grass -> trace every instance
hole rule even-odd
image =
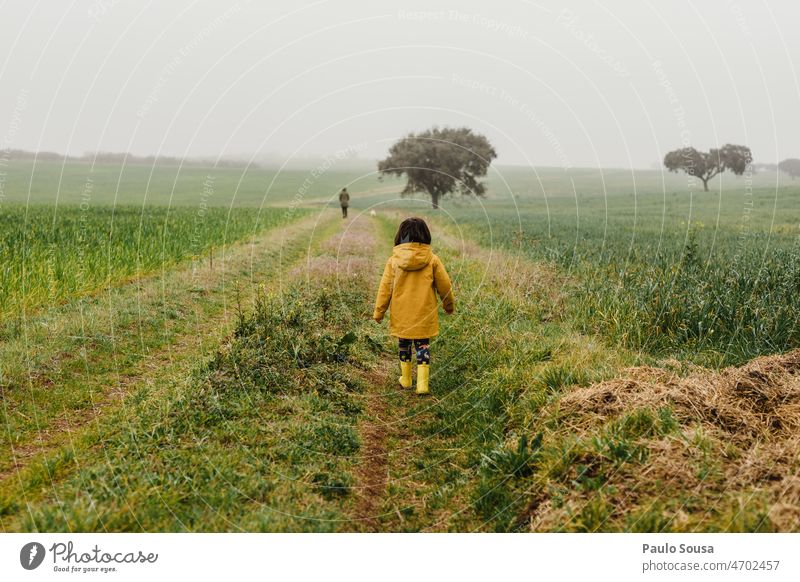
[[[633,359],[578,333],[561,317],[552,318],[546,299],[549,281],[522,279],[512,288],[504,268],[486,270],[484,264],[434,240],[434,245],[457,282],[457,316],[444,321],[442,334],[432,342],[432,384],[436,399],[409,402],[403,415],[413,435],[393,444],[408,454],[406,461],[391,468],[389,490],[383,506],[384,528],[414,531],[425,529],[461,531],[514,529],[534,492],[528,491],[542,461],[544,436],[551,432],[540,412],[576,379],[586,382],[602,379]],[[535,286],[532,292],[543,300],[531,302],[520,291]],[[386,234],[392,229],[391,223],[385,223]]]
[[[332,221],[311,216],[294,225],[290,234],[278,228],[244,243],[225,248],[225,261],[217,261],[212,267],[207,260],[195,262],[50,309],[27,320],[22,327],[6,326],[0,348],[0,388],[2,395],[4,428],[1,439],[0,472],[13,471],[12,454],[24,457],[62,446],[72,446],[78,430],[97,425],[123,394],[142,384],[159,385],[175,375],[184,375],[229,332],[235,307],[249,305],[255,290],[266,282],[271,287],[279,283],[275,279],[306,252],[310,241],[330,233]]]
[[[796,531],[800,526],[797,476],[796,353],[766,358],[735,369],[717,368],[797,347],[797,278],[795,238],[800,209],[798,192],[758,176],[751,196],[727,177],[720,194],[689,194],[681,177],[671,176],[662,184],[657,173],[572,171],[573,183],[552,171],[534,179],[515,173],[511,197],[499,194],[482,207],[462,201],[448,203],[438,218],[413,199],[396,206],[385,191],[354,198],[355,211],[378,204],[379,241],[388,244],[397,225],[396,208],[430,217],[436,249],[457,285],[457,315],[442,321],[442,333],[432,342],[432,398],[420,399],[394,388],[394,369],[386,386],[374,384],[377,366],[395,366],[393,344],[367,319],[379,270],[370,267],[376,245],[367,239],[325,243],[339,227],[329,223],[312,236],[294,225],[289,246],[259,248],[251,256],[263,257],[256,277],[247,279],[248,263],[242,254],[236,272],[248,282],[265,280],[270,288],[238,316],[232,334],[222,331],[143,381],[141,367],[177,338],[202,332],[231,305],[231,284],[206,289],[187,304],[185,271],[169,270],[150,289],[152,296],[139,310],[132,302],[137,290],[122,285],[117,291],[125,333],[109,336],[99,301],[91,334],[81,332],[74,304],[55,307],[55,323],[44,313],[32,339],[10,333],[14,372],[3,385],[9,437],[31,442],[39,420],[52,424],[62,409],[83,411],[119,374],[138,377],[128,397],[70,440],[62,440],[21,471],[18,483],[0,483],[0,516],[5,530],[140,531],[335,531],[355,529],[365,451],[364,427],[384,430],[378,439],[388,477],[369,504],[375,529],[393,531]],[[142,314],[159,314],[154,325],[143,324]],[[66,379],[55,393],[46,380]],[[299,263],[312,237],[310,260]],[[36,354],[25,347],[42,340]]]
[[[101,425],[94,449],[99,455],[52,461],[63,465],[76,464],[56,485],[58,493],[24,511],[19,499],[4,497],[2,508],[7,527],[45,531],[231,531],[331,531],[339,528],[353,502],[353,466],[361,447],[355,424],[362,412],[361,397],[365,387],[361,372],[374,364],[384,348],[366,317],[368,282],[358,279],[350,286],[339,286],[334,275],[313,283],[300,283],[289,290],[258,293],[252,308],[240,313],[233,333],[207,362],[197,367],[189,377],[153,387],[141,387]],[[31,487],[45,494],[48,482],[44,476]]]
[[[456,281],[458,311],[432,343],[432,398],[422,399],[394,389],[381,394],[393,429],[387,434],[388,482],[376,510],[377,529],[407,531],[791,531],[791,514],[778,514],[783,486],[751,463],[781,458],[780,478],[790,478],[797,461],[782,457],[791,440],[761,455],[766,440],[725,420],[729,410],[749,405],[714,402],[705,392],[722,383],[657,369],[652,380],[613,379],[638,356],[576,329],[570,314],[551,305],[559,279],[544,279],[536,268],[511,280],[503,263],[486,270],[480,248],[464,254],[444,236],[436,248]],[[11,495],[4,498],[4,524],[8,529],[147,531],[335,531],[354,528],[355,468],[363,461],[359,423],[364,421],[367,371],[379,362],[394,365],[386,343],[366,318],[370,310],[369,281],[357,278],[347,285],[322,273],[279,292],[260,296],[251,313],[242,314],[233,335],[186,379],[139,390],[101,424],[99,458],[57,454],[29,478],[40,499],[25,508]],[[725,380],[732,390],[726,398],[745,398],[794,406],[778,393],[740,390],[740,380]],[[769,378],[790,364],[759,365],[752,378]],[[769,421],[754,413],[743,420],[769,431]],[[381,220],[383,237],[393,230],[394,220]],[[51,470],[62,476],[52,486]]]
[[[468,256],[440,242],[438,249],[450,271],[457,273],[458,316],[445,322],[443,334],[432,343],[433,400],[394,403],[413,436],[400,436],[391,448],[405,452],[403,461],[390,467],[390,484],[382,509],[383,529],[473,531],[783,531],[797,529],[796,510],[782,509],[797,466],[796,455],[783,453],[793,446],[787,425],[795,422],[793,409],[775,410],[761,420],[742,412],[767,398],[776,406],[790,406],[792,358],[772,364],[757,364],[751,376],[764,385],[745,394],[741,387],[751,371],[731,372],[731,376],[679,379],[688,372],[656,371],[651,384],[633,384],[621,371],[641,358],[599,337],[585,334],[568,310],[548,310],[548,300],[530,301],[521,289],[541,298],[557,295],[561,280],[511,278],[503,260],[514,260],[494,253],[495,266],[487,269],[483,250]],[[755,459],[775,469],[766,473],[751,470]],[[782,433],[769,428],[769,418],[783,418]],[[737,403],[714,400],[717,393],[729,395]]]
[[[27,316],[37,309],[58,304],[120,282],[170,268],[187,259],[202,256],[213,261],[215,248],[220,260],[220,247],[308,214],[307,210],[299,209],[294,212],[276,209],[265,209],[259,212],[244,209],[137,207],[123,206],[61,206],[57,208],[41,206],[4,205],[0,211],[0,321]]]
[[[96,205],[101,204],[143,206],[185,206],[197,209],[208,206],[223,208],[258,208],[264,206],[289,206],[294,204],[333,200],[344,185],[352,192],[366,191],[386,185],[378,182],[374,166],[339,168],[335,159],[329,165],[319,168],[277,170],[257,168],[188,167],[108,164],[95,165],[78,163],[11,161],[4,167],[4,186],[0,203],[21,203],[27,205]]]
[[[664,358],[672,357],[712,366],[741,364],[756,356],[785,351],[800,344],[800,304],[795,299],[800,279],[800,249],[797,245],[797,222],[800,217],[800,192],[787,187],[781,190],[754,190],[752,208],[737,191],[692,196],[678,192],[664,195],[648,194],[636,198],[619,192],[604,198],[580,194],[577,199],[552,198],[546,208],[526,200],[515,207],[493,205],[489,213],[463,208],[452,209],[452,217],[460,228],[484,244],[519,253],[528,259],[553,263],[569,275],[567,308],[573,321],[586,333],[598,333],[622,347]]]

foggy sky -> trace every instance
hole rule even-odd
[[[798,72],[800,5],[795,1],[577,1],[473,0],[381,1],[255,1],[11,0],[0,4],[0,149],[53,150],[77,155],[98,150],[182,156],[279,156],[291,159],[350,150],[365,158],[380,158],[396,137],[434,125],[467,125],[491,138],[499,154],[498,163],[544,166],[652,167],[668,150],[689,143],[703,149],[728,142],[750,144],[757,162],[800,156],[800,86]]]

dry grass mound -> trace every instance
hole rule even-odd
[[[596,421],[598,417],[613,416],[632,408],[656,408],[669,404],[682,423],[701,422],[723,431],[731,438],[742,444],[751,444],[756,441],[776,441],[800,434],[800,349],[785,354],[758,358],[741,367],[730,367],[718,372],[696,368],[686,378],[664,369],[643,367],[629,369],[624,377],[571,391],[560,400],[562,409],[571,411],[588,422]]]
[[[655,528],[685,531],[719,530],[800,531],[800,349],[783,354],[758,358],[745,365],[716,371],[693,367],[680,373],[666,369],[643,367],[627,369],[620,378],[569,390],[555,404],[558,416],[578,440],[587,441],[643,410],[656,416],[666,409],[676,424],[674,431],[640,436],[635,444],[647,450],[640,465],[624,463],[607,472],[601,492],[614,507],[598,529],[605,529],[609,521],[627,514],[629,524],[636,526],[635,514],[647,512],[679,497],[691,501],[674,504]],[[546,529],[564,520],[565,509],[585,508],[592,498],[577,488],[566,492],[566,499],[560,511],[544,504],[536,513],[534,527]],[[748,504],[761,504],[760,517],[747,521],[753,513]],[[591,466],[590,455],[580,461]]]

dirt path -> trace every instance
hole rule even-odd
[[[352,529],[359,531],[376,531],[379,523],[377,516],[388,479],[388,455],[387,442],[394,429],[387,408],[387,393],[397,389],[393,382],[394,361],[387,356],[370,369],[357,371],[366,387],[363,397],[362,407],[363,413],[358,425],[358,431],[361,443],[357,463],[353,469],[354,484],[353,489]],[[320,255],[312,258],[294,273],[298,276],[304,276],[310,281],[335,273],[337,280],[344,284],[353,277],[363,278],[369,285],[368,299],[365,311],[371,313],[371,301],[378,283],[376,275],[380,270],[390,244],[381,244],[376,231],[378,222],[364,215],[357,215],[346,222],[344,230],[324,243]]]
[[[370,531],[379,531],[380,521],[378,517],[381,507],[381,503],[388,481],[389,449],[389,432],[395,432],[388,416],[387,401],[381,389],[390,386],[392,377],[389,371],[389,362],[385,361],[380,369],[365,375],[369,387],[365,399],[365,419],[360,423],[359,430],[362,442],[361,461],[354,471],[356,499],[353,515],[356,522],[356,529]]]
[[[280,284],[280,271],[301,255],[315,232],[323,232],[333,224],[333,215],[322,220],[315,215],[292,224],[270,231],[251,240],[228,246],[211,261],[206,259],[110,290],[104,297],[40,318],[38,325],[30,324],[33,333],[17,345],[0,344],[0,354],[19,358],[21,350],[27,372],[24,394],[11,394],[9,388],[3,388],[4,416],[23,415],[24,402],[15,402],[12,396],[22,397],[42,391],[70,391],[75,385],[85,392],[74,407],[68,401],[36,415],[34,426],[12,437],[13,428],[8,428],[9,449],[7,457],[0,459],[0,484],[18,475],[37,459],[52,453],[60,447],[77,448],[78,434],[98,422],[106,411],[140,386],[155,386],[192,369],[200,358],[224,338],[236,316],[238,304],[246,305],[252,296],[255,284],[263,280]],[[63,338],[80,338],[78,353],[65,347]],[[46,330],[46,336],[37,335],[37,328]],[[172,317],[173,312],[180,314],[177,323]]]
[[[385,495],[389,481],[390,465],[406,465],[408,435],[404,428],[409,418],[412,403],[415,399],[413,392],[401,390],[397,383],[397,362],[393,352],[384,355],[371,369],[357,371],[366,387],[363,395],[362,414],[357,427],[361,445],[353,473],[354,480],[351,522],[345,529],[357,531],[382,531]],[[348,221],[343,231],[322,245],[322,253],[311,260],[294,274],[305,276],[310,281],[332,273],[344,284],[353,276],[363,277],[368,283],[369,287],[365,316],[371,315],[372,303],[384,261],[391,249],[391,241],[382,239],[378,221],[365,215],[358,215]]]

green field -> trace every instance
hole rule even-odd
[[[759,174],[748,178],[723,175],[707,193],[689,187],[687,176],[651,171],[597,170],[528,170],[502,167],[490,174],[491,194],[484,200],[455,199],[444,206],[445,221],[466,238],[478,240],[484,247],[518,252],[529,260],[551,262],[570,277],[565,289],[571,297],[568,307],[584,331],[597,332],[624,348],[662,357],[675,357],[714,367],[742,363],[756,356],[786,351],[800,344],[798,289],[800,285],[800,189],[785,176]],[[381,206],[387,197],[371,196],[358,202]],[[406,210],[425,207],[421,201],[407,201],[398,205]]]
[[[522,252],[525,257],[558,265],[571,279],[568,289],[572,314],[584,323],[584,330],[598,332],[622,346],[662,356],[672,356],[714,366],[742,363],[756,356],[784,351],[798,345],[800,337],[797,290],[800,286],[800,250],[797,245],[800,216],[800,189],[759,188],[748,194],[732,188],[720,194],[675,192],[637,195],[617,192],[604,198],[584,193],[572,198],[553,196],[547,203],[519,200],[517,206],[495,204],[485,209],[454,209],[452,219],[460,229],[486,246]]]
[[[19,318],[45,306],[52,306],[126,280],[143,276],[193,257],[213,260],[214,250],[246,237],[303,216],[308,210],[300,209],[290,212],[273,208],[261,209],[181,208],[117,206],[82,207],[64,204],[58,207],[6,205],[0,212],[0,321]]]
[[[488,198],[449,200],[436,212],[421,198],[397,200],[398,182],[378,182],[372,173],[329,170],[303,186],[313,171],[214,170],[213,193],[205,185],[209,170],[135,167],[94,169],[90,197],[84,198],[88,166],[69,164],[59,188],[60,164],[37,167],[28,199],[31,166],[19,162],[9,174],[0,206],[0,312],[11,322],[0,337],[0,382],[5,423],[0,460],[0,524],[11,531],[799,531],[800,517],[797,392],[800,303],[800,188],[760,174],[751,182],[726,175],[718,192],[690,192],[685,176],[648,171],[497,168],[491,172]],[[373,294],[399,218],[421,214],[431,223],[435,247],[456,283],[457,314],[445,319],[432,347],[432,398],[422,400],[396,388],[396,346],[383,327],[369,320]],[[346,183],[353,194],[351,220],[342,221],[330,199]]]
[[[345,170],[337,169],[335,164],[302,170],[293,169],[281,171],[257,168],[217,168],[133,165],[95,164],[19,161],[10,161],[5,168],[4,198],[0,198],[0,203],[100,205],[157,205],[198,207],[202,206],[235,207],[287,206],[334,199],[344,185],[352,191],[364,191],[380,187],[373,167]]]
[[[13,161],[6,166],[0,210],[0,320],[11,319],[47,305],[58,304],[103,287],[169,267],[188,258],[199,256],[307,213],[300,205],[325,205],[346,184],[353,191],[386,187],[379,183],[370,169],[346,171],[332,169],[279,172],[259,169],[131,166],[49,162]]]

